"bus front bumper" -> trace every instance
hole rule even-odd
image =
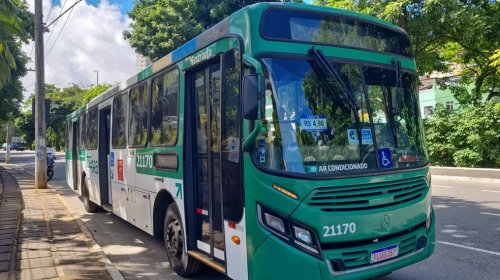
[[[252,257],[251,271],[252,279],[338,279],[342,280],[353,279],[367,279],[379,276],[418,262],[428,258],[433,252],[435,245],[435,216],[433,210],[431,224],[428,231],[424,228],[418,228],[411,232],[374,244],[345,248],[326,248],[322,250],[324,260],[319,259],[288,245],[273,235],[269,236],[263,244],[259,246]],[[405,251],[400,248],[401,253],[397,257],[376,263],[370,264],[369,259],[371,250],[383,248],[395,244],[414,247],[414,249]],[[346,258],[352,262],[348,266],[341,264],[338,260],[343,256],[352,256]],[[415,245],[409,245],[412,241]]]

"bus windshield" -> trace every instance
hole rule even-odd
[[[316,175],[339,175],[351,173],[359,173],[381,169],[389,169],[420,166],[427,163],[427,159],[418,107],[416,77],[414,73],[402,72],[396,73],[395,69],[342,63],[331,63],[340,78],[332,79],[324,74],[315,62],[305,59],[292,59],[264,58],[266,80],[264,130],[253,155],[256,162],[264,168],[283,172]],[[349,91],[357,106],[353,109],[344,91]]]

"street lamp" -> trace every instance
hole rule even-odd
[[[92,71],[96,73],[96,86],[100,85],[99,84],[99,71],[97,70]]]

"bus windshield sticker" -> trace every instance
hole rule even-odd
[[[300,124],[301,130],[306,131],[326,131],[327,129],[327,122],[325,117],[320,115],[309,115],[307,116],[302,116],[300,120]]]
[[[365,145],[373,145],[373,140],[372,136],[371,129],[361,129],[362,144]],[[359,145],[359,141],[358,136],[357,129],[347,129],[347,133],[348,137],[349,145]]]
[[[258,149],[259,161],[262,165],[263,164],[266,162],[266,153],[265,142],[262,138],[260,141],[259,139],[259,147]]]
[[[311,174],[318,173],[324,173],[343,172],[352,171],[363,170],[368,169],[368,164],[366,163],[348,163],[346,164],[342,164],[320,165],[314,165],[306,166],[307,172]]]
[[[239,151],[240,147],[239,143],[239,139],[235,137],[228,137],[227,142],[228,140],[228,160],[232,162],[239,163]]]
[[[393,166],[391,152],[389,148],[379,148],[378,151],[380,166],[385,169],[394,167]]]

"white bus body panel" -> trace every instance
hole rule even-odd
[[[236,229],[230,228],[227,220],[224,221],[224,227],[226,262],[226,271],[228,276],[233,279],[244,280],[248,279],[247,254],[246,229],[245,217],[245,213],[243,213],[243,217],[240,223],[236,224]],[[240,241],[239,245],[235,244],[232,240],[233,235],[239,237]]]

